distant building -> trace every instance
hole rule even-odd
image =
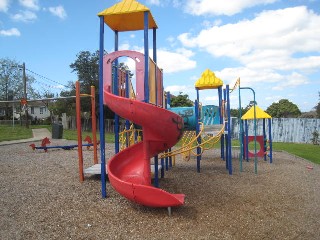
[[[28,114],[30,118],[35,119],[41,120],[50,117],[50,112],[45,104],[41,102],[29,102],[28,105]],[[12,103],[9,103],[9,110],[11,114],[12,112],[12,108],[13,106],[14,116],[16,119],[20,119],[20,115],[24,115],[25,114],[25,110],[22,108],[21,107],[20,103],[15,103],[12,107]],[[4,117],[6,114],[6,108],[3,103],[0,106],[0,117]]]

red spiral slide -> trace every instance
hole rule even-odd
[[[159,107],[136,100],[120,97],[112,94],[104,89],[104,102],[110,109],[123,118],[127,119],[141,126],[143,130],[143,141],[136,144],[120,152],[111,158],[108,162],[108,175],[111,185],[123,196],[130,200],[142,205],[150,207],[170,207],[184,205],[185,194],[172,194],[151,185],[150,158],[167,149],[173,146],[178,142],[182,135],[183,127],[183,120],[179,115]]]

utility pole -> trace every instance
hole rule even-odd
[[[29,128],[28,115],[28,110],[27,95],[27,80],[26,75],[25,64],[24,62],[22,66],[23,70],[23,76],[24,92],[24,97],[26,102],[25,107],[26,125],[26,128]]]

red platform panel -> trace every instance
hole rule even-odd
[[[256,140],[258,144],[257,146],[259,146],[259,150],[257,147],[257,157],[264,157],[264,152],[265,154],[264,147],[264,137],[262,136],[256,136]],[[254,136],[248,136],[248,144],[254,141]],[[251,152],[249,149],[248,153],[248,157],[253,157],[255,156],[254,152]],[[246,137],[244,137],[244,147],[246,150],[247,146]],[[245,157],[247,157],[246,154],[248,152],[244,151],[245,155]]]

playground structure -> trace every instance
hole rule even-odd
[[[268,155],[271,164],[273,159],[272,154],[271,116],[265,112],[260,108],[256,105],[255,92],[252,88],[248,87],[240,87],[240,78],[238,78],[234,86],[231,90],[231,92],[238,88],[239,104],[239,108],[240,134],[239,138],[240,142],[240,152],[239,156],[240,170],[241,173],[243,169],[243,160],[245,157],[248,162],[249,157],[254,157],[254,169],[256,175],[258,171],[257,166],[258,161],[257,157],[264,157],[264,161]],[[247,113],[242,116],[241,108],[241,90],[251,90],[253,94],[253,105],[247,112]],[[263,119],[263,136],[257,136],[257,119]],[[254,126],[253,125],[254,135],[252,136],[248,136],[248,119],[253,120]],[[266,139],[266,123],[265,119],[268,119],[269,139]],[[253,141],[254,143],[254,153],[249,151],[249,143]],[[243,129],[243,120],[245,120],[245,132]],[[259,151],[257,151],[257,141],[260,147]],[[266,146],[268,142],[269,146]]]
[[[180,116],[163,108],[163,95],[162,72],[156,64],[156,30],[157,26],[148,8],[134,1],[132,5],[126,5],[123,1],[104,11],[99,13],[101,24],[100,26],[104,26],[104,22],[108,24],[111,29],[115,31],[116,37],[115,52],[102,56],[100,60],[100,87],[104,94],[100,94],[100,103],[102,102],[117,114],[115,121],[119,116],[141,126],[143,131],[143,140],[119,152],[119,141],[116,133],[116,141],[115,154],[108,162],[108,177],[111,184],[119,193],[128,199],[143,205],[153,207],[166,207],[179,206],[184,203],[184,194],[172,194],[151,185],[150,158],[155,157],[155,163],[157,160],[157,155],[162,152],[175,145],[182,135],[183,122]],[[118,71],[112,71],[113,65],[117,66],[117,59],[122,56],[129,57],[135,61],[136,67],[136,86],[135,99],[126,98],[119,95],[118,76]],[[130,30],[144,30],[145,36],[145,54],[134,51],[126,50],[118,51],[118,45],[117,41],[119,32]],[[148,28],[154,29],[154,54],[153,59],[149,59],[148,48]],[[101,163],[101,178],[103,184],[105,162],[102,156]],[[103,132],[100,123],[100,135]],[[103,54],[103,47],[99,49]],[[122,21],[118,21],[120,17]],[[103,44],[102,40],[99,44]]]
[[[170,102],[170,97],[164,98],[162,71],[157,65],[156,36],[157,26],[149,9],[143,5],[133,0],[124,0],[99,13],[100,23],[99,93],[100,111],[100,121],[101,161],[100,168],[102,197],[106,198],[106,173],[115,190],[128,199],[142,205],[153,207],[168,207],[170,212],[172,206],[180,206],[184,204],[184,194],[172,194],[158,188],[158,159],[161,158],[161,171],[163,171],[163,161],[166,160],[166,171],[170,158],[170,167],[176,155],[181,154],[188,159],[193,152],[197,157],[197,171],[200,172],[200,162],[203,151],[211,148],[220,141],[221,149],[221,158],[225,160],[228,171],[232,175],[232,166],[230,120],[230,94],[235,88],[230,90],[228,85],[222,90],[223,82],[213,74],[208,68],[196,83],[197,98],[194,108],[184,109],[173,108],[165,109]],[[107,105],[115,114],[115,154],[108,162],[106,170],[105,147],[105,134],[103,105]],[[130,50],[118,50],[119,32],[144,30],[144,54]],[[207,106],[201,107],[199,103],[199,91],[207,89],[218,89],[219,99],[219,106]],[[118,64],[118,57],[127,57],[133,59],[135,66],[136,85],[134,91],[127,72],[120,71]],[[108,25],[115,35],[114,52],[104,55],[104,24]],[[149,38],[148,33],[149,29],[153,29],[153,58],[149,58]],[[119,130],[119,117],[126,119],[126,128],[121,134]],[[170,149],[182,138],[183,146],[174,150]],[[152,166],[155,178],[155,188],[151,184],[151,176]],[[189,131],[183,132],[184,124]],[[154,158],[152,165],[150,158]],[[142,129],[136,129],[135,125]]]
[[[194,107],[185,107],[169,108],[169,110],[175,112],[181,116],[184,120],[185,130],[182,139],[182,148],[166,154],[174,155],[181,154],[185,160],[189,160],[191,155],[191,154],[197,157],[197,171],[200,172],[200,166],[201,156],[205,150],[212,149],[220,140],[225,133],[225,127],[223,122],[227,120],[224,111],[221,111],[223,102],[222,99],[222,89],[223,83],[221,79],[217,78],[211,70],[207,69],[202,73],[202,76],[196,81],[195,86],[197,93],[197,99],[194,104]],[[199,102],[199,90],[207,90],[210,89],[218,89],[219,99],[219,106],[211,105],[202,106]],[[167,102],[170,104],[170,98]],[[225,150],[222,148],[221,152]]]
[[[241,120],[244,121],[245,129],[244,127],[244,132],[242,140],[243,140],[243,158],[244,158],[248,161],[251,156],[251,158],[255,156],[255,154],[250,151],[249,150],[249,143],[253,141],[254,141],[254,136],[249,136],[248,133],[248,120],[261,119],[263,120],[263,135],[257,136],[256,137],[256,142],[260,144],[259,145],[260,149],[257,151],[256,156],[259,157],[263,157],[266,161],[268,156],[270,159],[270,163],[272,163],[272,143],[271,138],[272,140],[271,131],[271,116],[265,112],[259,107],[255,105],[256,118],[254,118],[254,107],[252,107],[242,116]],[[268,126],[269,132],[268,130],[269,139],[267,139],[266,128],[266,118],[268,121]]]
[[[184,203],[184,194],[171,194],[151,185],[150,158],[154,157],[154,175],[158,176],[158,153],[162,161],[178,154],[170,149],[179,141],[183,134],[184,121],[179,115],[165,109],[163,87],[162,72],[157,65],[156,36],[157,26],[149,9],[135,1],[122,1],[99,13],[100,19],[100,66],[99,73],[100,79],[100,123],[102,196],[106,197],[105,177],[106,173],[105,165],[103,113],[102,103],[107,105],[115,114],[115,154],[108,162],[107,171],[111,185],[121,194],[130,200],[143,205],[153,207],[166,207],[179,206]],[[136,86],[135,99],[120,93],[128,91],[129,87],[128,81],[120,83],[118,68],[118,58],[123,56],[128,57],[134,60],[136,68]],[[135,51],[125,50],[118,51],[118,33],[124,31],[133,31],[136,30],[144,30],[144,54]],[[118,122],[119,116],[142,127],[143,134],[142,141],[132,140],[134,135],[131,135],[131,140],[126,140],[125,148],[120,152]],[[104,48],[104,27],[105,23],[115,32],[115,51],[103,56]],[[196,148],[199,156],[203,148],[200,144],[200,137],[196,136],[197,144],[191,147],[193,142],[189,143],[183,147],[179,154]],[[153,59],[149,58],[148,33],[149,28],[153,30]],[[224,126],[220,123],[219,138],[213,133],[213,129],[206,128],[208,135],[219,140],[223,132]],[[197,104],[194,119],[198,135],[200,134],[199,113]],[[213,123],[213,113],[208,118]],[[130,134],[127,127],[125,135]],[[222,85],[220,82],[220,95]],[[210,141],[204,141],[207,145]],[[210,85],[209,88],[216,87]]]

